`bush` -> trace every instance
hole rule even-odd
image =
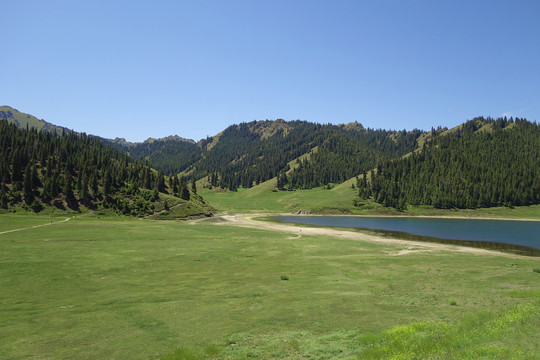
[[[281,280],[289,280],[289,277],[286,275],[281,275]]]

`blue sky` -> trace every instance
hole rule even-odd
[[[498,117],[504,114],[538,120],[540,112],[540,1],[393,1],[331,0],[215,1],[31,1],[21,0],[3,3],[0,27],[2,43],[0,105],[9,105],[53,123],[84,132],[111,138],[124,137],[131,141],[177,134],[195,140],[214,135],[233,123],[279,118],[336,124],[357,121],[367,127],[391,129],[429,129],[433,126],[453,126],[479,115]]]

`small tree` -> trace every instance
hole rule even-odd
[[[32,182],[32,169],[30,163],[28,163],[25,171],[23,183],[24,197],[24,201],[27,203],[25,204],[29,204],[33,203],[34,199],[33,189]]]
[[[90,186],[93,196],[95,197],[99,196],[99,190],[97,176],[94,174],[93,174],[90,180]]]
[[[70,201],[75,199],[75,198],[72,187],[72,180],[71,176],[68,171],[65,174],[63,192],[67,201]]]
[[[283,172],[277,175],[277,186],[278,190],[283,190],[285,189],[285,185],[288,183],[288,179],[286,174],[287,173]]]
[[[183,188],[182,186],[180,197],[184,200],[190,200],[190,194],[189,190],[185,184],[184,184]]]
[[[178,179],[176,175],[170,178],[171,182],[170,180],[172,194],[176,196],[178,193]]]
[[[81,197],[87,199],[91,196],[89,196],[88,181],[88,177],[86,176],[83,177],[81,188]]]
[[[112,182],[110,173],[107,171],[105,174],[104,178],[104,182],[103,191],[104,195],[110,195],[112,188],[111,190],[112,185],[111,182]]]

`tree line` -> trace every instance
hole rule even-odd
[[[439,135],[431,139],[419,150],[407,156],[378,163],[373,171],[366,172],[358,178],[359,196],[364,199],[372,198],[379,203],[399,209],[405,209],[407,205],[430,205],[436,208],[471,208],[501,206],[520,206],[540,203],[540,129],[538,124],[519,118],[500,118],[496,119],[479,117],[465,123],[451,133]]]
[[[284,180],[283,188],[289,189],[308,188],[341,182],[373,167],[377,161],[402,155],[415,149],[417,145],[416,140],[423,132],[419,130],[409,131],[396,131],[364,129],[361,124],[355,123],[346,125],[318,124],[298,120],[287,122],[280,120],[272,120],[248,122],[230,126],[216,137],[209,137],[197,143],[165,139],[126,146],[109,141],[109,144],[141,161],[147,161],[150,166],[170,176],[183,172],[188,180],[207,178],[210,186],[226,188],[233,191],[240,187],[248,188],[278,176]],[[311,154],[290,169],[289,163],[307,153]],[[284,173],[288,173],[289,177],[285,178]]]
[[[212,147],[203,151],[199,160],[191,166],[189,176],[198,179],[206,177],[211,185],[235,190],[239,187],[248,188],[275,177],[283,180],[283,188],[293,189],[300,188],[311,188],[332,183],[338,183],[355,176],[365,169],[371,169],[378,159],[393,157],[412,151],[416,146],[416,139],[422,132],[418,130],[407,132],[365,129],[359,125],[354,129],[329,124],[323,125],[298,120],[285,123],[280,127],[270,121],[242,123],[228,127],[219,137]],[[310,154],[294,166],[291,171],[290,163],[308,153]],[[270,135],[264,136],[264,131],[260,132],[263,127],[273,128],[274,132]],[[212,137],[202,143],[203,148],[214,141]]]
[[[90,208],[111,208],[120,213],[138,215],[151,213],[154,209],[154,202],[159,199],[159,193],[167,193],[189,199],[189,195],[192,191],[184,180],[173,176],[167,185],[163,172],[154,170],[144,163],[133,160],[128,155],[106,145],[97,138],[73,132],[64,132],[59,134],[32,129],[22,129],[5,121],[0,121],[0,149],[3,155],[0,159],[0,207],[7,208],[20,205],[39,212],[46,205],[66,208],[78,209],[80,205]]]

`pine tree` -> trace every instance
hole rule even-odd
[[[162,172],[158,172],[158,174],[156,177],[154,187],[160,192],[165,192],[165,180],[164,175]]]
[[[184,200],[189,201],[190,199],[190,193],[188,188],[184,182],[183,185],[181,188],[181,192],[180,197]]]
[[[67,173],[66,171],[64,178],[64,182],[63,191],[65,197],[67,201],[70,201],[75,200],[75,196],[72,187],[72,178],[68,171]]]
[[[112,182],[110,174],[108,170],[105,174],[104,178],[103,193],[103,194],[107,196],[111,194],[112,189],[112,185],[111,182]]]
[[[171,177],[171,190],[174,196],[177,196],[178,194],[178,179],[176,175]]]
[[[91,177],[90,182],[90,186],[92,193],[92,194],[94,197],[98,197],[99,195],[99,187],[97,178],[96,174],[93,174]]]
[[[143,187],[147,189],[151,189],[152,188],[153,178],[151,171],[148,167],[146,168],[145,169],[144,183]]]
[[[86,177],[85,175],[82,181],[81,196],[81,197],[85,199],[89,199],[90,196],[88,186],[89,188],[89,183],[87,175]]]
[[[23,191],[24,199],[25,203],[29,205],[33,203],[34,201],[33,187],[32,180],[32,167],[30,163],[28,163],[25,170],[23,184]]]
[[[288,183],[288,179],[286,174],[285,172],[281,172],[277,177],[277,189],[279,190],[283,190],[285,189],[285,185]]]

